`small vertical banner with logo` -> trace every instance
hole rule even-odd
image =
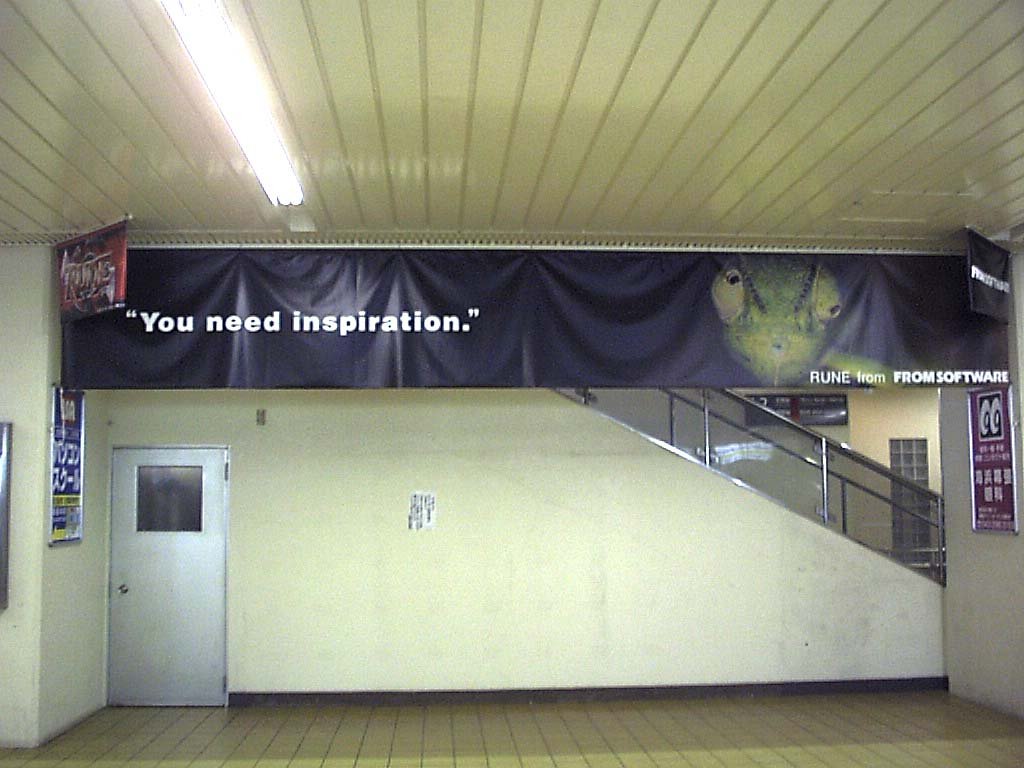
[[[51,496],[50,545],[80,541],[83,533],[83,482],[85,435],[85,401],[84,392],[54,387],[54,417],[51,468]]]
[[[968,392],[971,449],[973,530],[979,532],[1017,533],[1019,529],[1016,506],[1012,414],[1010,398],[1011,390],[1006,386],[972,390]]]
[[[1011,277],[1010,252],[972,230],[967,230],[968,299],[971,311],[1008,323],[1011,316]]]
[[[127,281],[127,221],[118,223],[58,244],[54,249],[58,260],[60,317],[63,323],[125,306],[126,301]]]

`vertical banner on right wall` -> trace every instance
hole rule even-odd
[[[985,532],[1018,533],[1018,522],[1015,495],[1015,480],[1013,450],[1013,425],[1009,386],[969,390],[968,395],[972,478],[972,509],[973,531]]]

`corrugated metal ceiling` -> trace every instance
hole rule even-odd
[[[255,54],[307,197],[300,208],[276,208],[267,201],[156,0],[0,0],[0,243],[46,243],[132,215],[131,240],[137,243],[417,242],[638,244],[937,250],[956,249],[964,226],[1004,239],[1024,223],[1024,3],[1020,0],[317,0],[227,0],[228,12]]]

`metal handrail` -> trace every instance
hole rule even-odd
[[[783,445],[775,442],[771,437],[762,434],[753,429],[737,423],[721,413],[715,413],[714,416],[725,424],[759,438],[784,452],[792,457],[803,461],[814,466],[821,466],[804,455],[794,451]],[[682,395],[670,390],[663,390],[671,399],[680,400],[698,408],[703,408],[703,404],[698,404]]]
[[[676,443],[676,403],[681,402],[700,412],[703,425],[703,446],[698,448],[696,459],[716,471],[723,471],[712,466],[711,418],[769,445],[783,454],[821,471],[821,508],[818,513],[825,525],[829,523],[830,505],[829,482],[837,480],[841,483],[840,508],[842,534],[849,536],[847,490],[851,488],[887,505],[895,515],[899,513],[922,522],[937,534],[938,541],[935,547],[882,548],[868,544],[872,549],[907,564],[906,556],[910,554],[935,555],[935,561],[913,563],[918,571],[925,566],[941,584],[946,584],[946,545],[944,505],[942,496],[912,480],[892,472],[889,468],[791,420],[749,399],[728,390],[712,390],[716,394],[746,409],[752,408],[765,414],[769,423],[785,426],[811,441],[818,456],[817,460],[792,449],[759,430],[737,422],[717,409],[711,410],[711,390],[694,388],[688,391],[700,392],[699,402],[676,389],[663,388],[655,390],[668,398],[668,431],[670,446],[685,453]],[[887,495],[836,469],[834,461],[830,461],[830,452],[833,460],[848,460],[894,486],[905,488],[922,501],[912,509],[895,498],[895,493]],[[595,399],[589,387],[575,390],[583,404],[592,405]],[[936,510],[934,516],[919,512],[925,507]]]
[[[890,468],[879,462],[850,450],[838,442],[826,436],[816,432],[752,400],[726,389],[716,391],[745,406],[751,406],[765,413],[816,440],[822,441],[847,458],[866,467],[875,473],[883,475],[889,480],[908,487],[916,492],[931,496],[937,499],[941,499],[940,495],[911,479],[895,473]]]
[[[907,487],[916,493],[929,498],[929,504],[941,502],[941,497],[929,489],[913,481],[893,473],[867,457],[862,457],[823,435],[818,434],[783,417],[753,401],[728,393],[732,397],[742,401],[742,405],[755,407],[798,429],[807,437],[815,442],[823,461],[818,463],[778,442],[769,436],[739,423],[720,413],[713,413],[714,417],[731,427],[762,440],[787,455],[814,467],[821,467],[827,476],[838,479],[863,492],[898,509],[902,512],[934,526],[938,525],[937,521],[920,514],[913,509],[904,506],[891,497],[886,496],[845,474],[828,469],[826,455],[819,446],[823,443],[836,452],[863,465],[873,471],[877,471],[876,467],[886,470],[876,473],[883,475],[887,481],[894,481]],[[681,400],[694,407],[703,407],[690,399],[672,390],[663,390],[670,398]]]

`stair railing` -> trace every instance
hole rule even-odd
[[[946,543],[943,498],[937,493],[897,474],[885,466],[731,391],[702,389],[585,389],[575,390],[571,396],[614,419],[805,516],[819,520],[824,525],[945,585],[946,577]]]

